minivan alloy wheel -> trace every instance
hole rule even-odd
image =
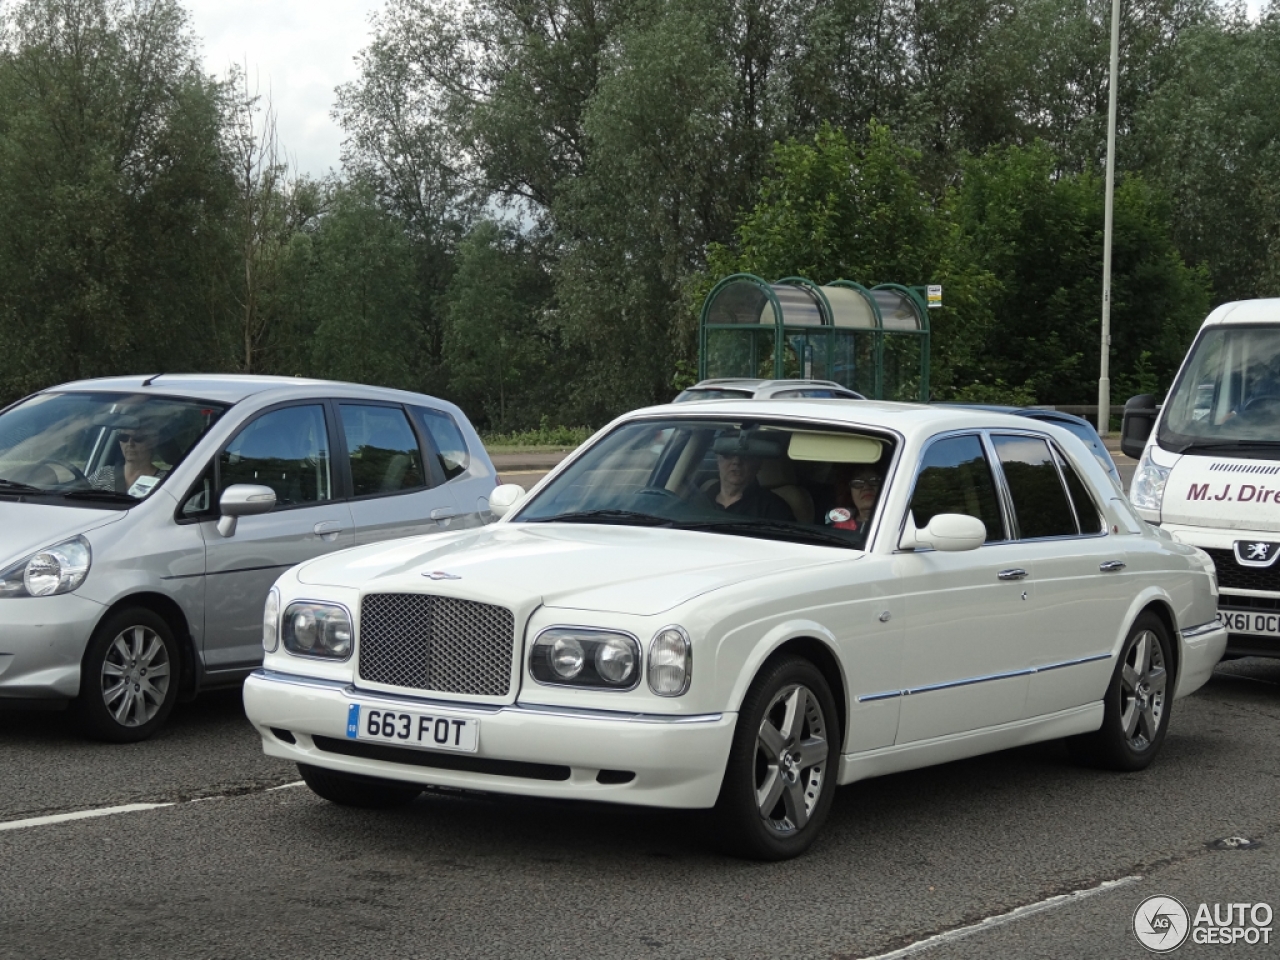
[[[97,739],[121,743],[147,739],[163,726],[178,697],[180,676],[179,648],[171,624],[155,611],[144,607],[130,607],[115,611],[101,622],[88,643],[82,663],[80,693],[75,705],[86,732]]]
[[[157,632],[145,626],[134,625],[119,633],[110,644],[103,662],[100,679],[103,702],[107,709],[121,725],[129,727],[140,726],[154,719],[163,705],[172,679],[171,664],[165,644]]]

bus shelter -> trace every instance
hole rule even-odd
[[[704,301],[699,324],[699,379],[737,377],[776,379],[820,379],[834,381],[874,399],[925,402],[929,394],[929,323],[923,289],[888,283],[868,288],[854,281],[836,280],[823,285],[795,276],[770,283],[752,274],[735,274],[717,283]]]

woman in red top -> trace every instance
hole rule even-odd
[[[839,529],[865,531],[872,519],[882,484],[881,474],[875,464],[857,464],[837,481],[835,493],[835,507],[829,511],[826,518],[827,524]]]

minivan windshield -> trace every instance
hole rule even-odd
[[[151,494],[227,408],[224,404],[135,393],[68,393],[38,393],[0,414],[0,496],[13,493],[43,495],[80,505],[96,503],[130,505]]]
[[[874,525],[880,492],[887,482],[894,446],[892,437],[879,433],[748,419],[718,417],[657,419],[625,423],[597,442],[557,476],[512,518],[514,522],[586,523],[661,527],[861,549]]]
[[[1236,450],[1246,454],[1252,451],[1280,448],[1280,326],[1219,326],[1207,328],[1196,342],[1182,372],[1168,399],[1158,438],[1161,446],[1175,452],[1194,452],[1196,448],[1226,453]]]

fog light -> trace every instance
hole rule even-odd
[[[582,645],[577,639],[570,637],[558,637],[552,645],[550,652],[550,658],[553,669],[560,678],[567,680],[573,679],[580,674],[585,663],[585,659]]]
[[[651,643],[648,660],[648,681],[651,691],[660,696],[673,697],[683,695],[688,689],[691,678],[691,647],[689,638],[680,626],[670,626],[659,631]]]
[[[273,586],[264,605],[262,640],[264,651],[268,653],[273,652],[277,649],[279,640],[279,623],[280,601],[279,593]]]

